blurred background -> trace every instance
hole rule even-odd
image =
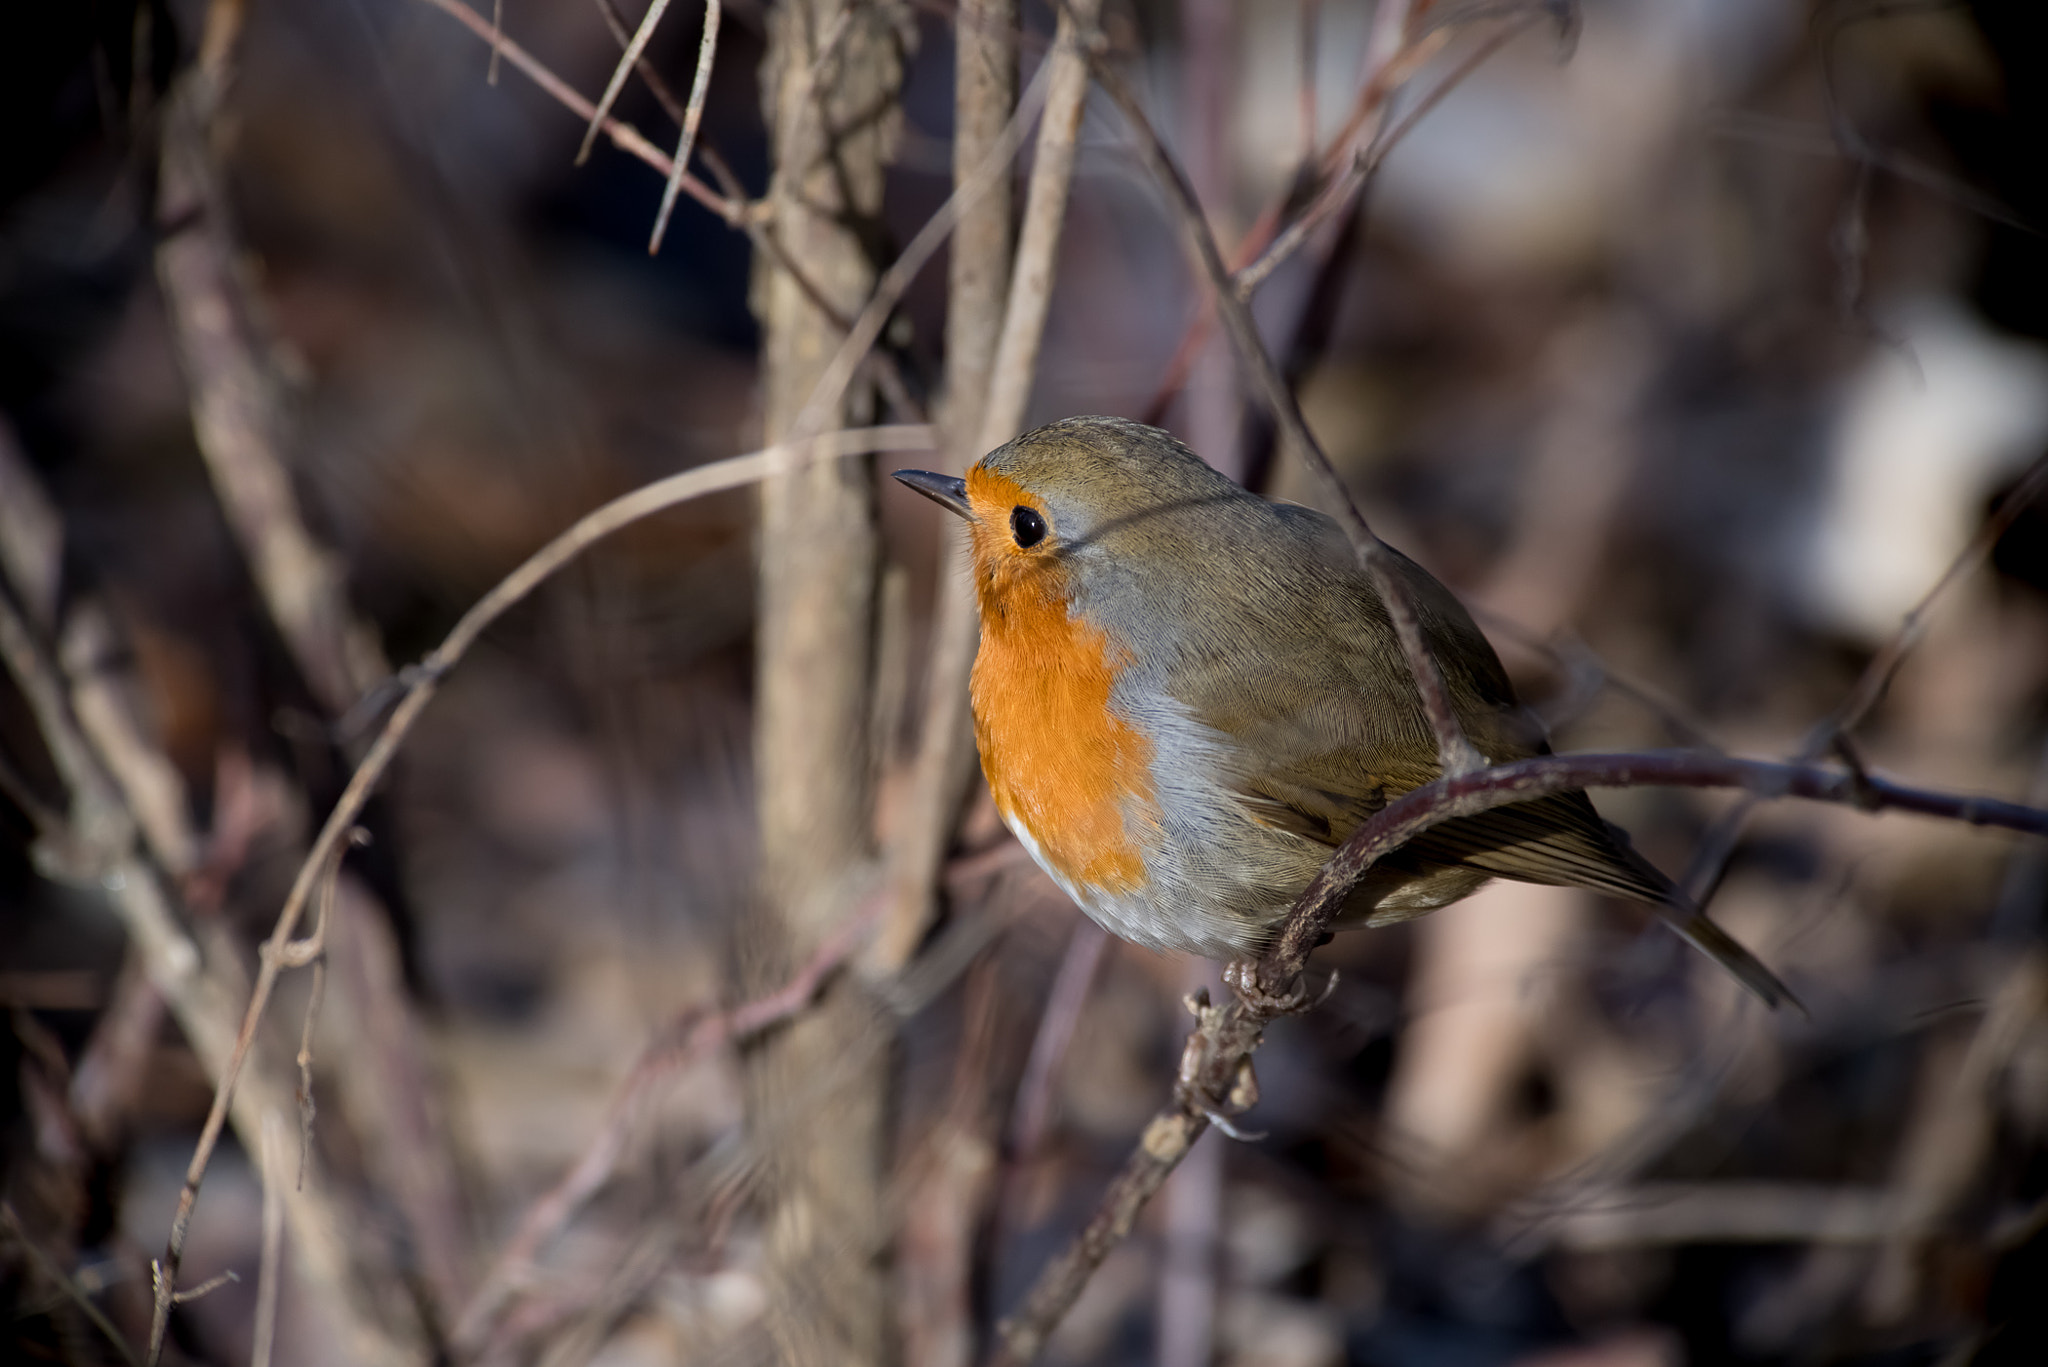
[[[1711,744],[1754,757],[1794,755],[1951,564],[1978,542],[1854,740],[1861,761],[1921,785],[2048,801],[2048,504],[2005,506],[2048,445],[2048,61],[2023,0],[1921,5],[1773,0],[1583,0],[1570,24],[1523,23],[1395,145],[1361,202],[1272,276],[1256,307],[1313,424],[1379,532],[1464,594],[1563,750]],[[1261,1366],[2035,1362],[2048,1264],[2048,863],[2038,842],[1915,818],[1788,803],[1757,807],[1715,884],[1714,911],[1794,987],[1812,1014],[1766,1013],[1636,912],[1574,891],[1501,884],[1413,926],[1342,936],[1316,958],[1332,996],[1268,1034],[1252,1143],[1207,1134],[1053,1340],[1052,1362]],[[494,628],[442,688],[363,821],[371,840],[348,863],[313,1041],[311,1155],[344,1247],[383,1266],[445,1360],[567,1363],[772,1362],[785,1299],[763,1274],[768,1186],[734,1053],[696,1054],[618,1119],[619,1088],[681,1012],[737,1005],[754,888],[755,502],[742,490],[664,513],[595,548]],[[255,1],[215,131],[220,182],[291,492],[362,628],[334,678],[369,681],[428,652],[477,597],[579,513],[645,482],[762,444],[749,239],[686,198],[650,257],[661,178],[604,141],[578,166],[582,121],[422,0]],[[191,225],[165,219],[167,99],[200,46],[200,0],[95,0],[13,17],[0,50],[0,529],[12,608],[124,709],[164,814],[147,832],[194,940],[244,971],[379,714],[304,664],[267,609],[194,437],[194,359],[166,302]],[[1011,844],[978,792],[963,819],[944,918],[873,1030],[886,1058],[891,1356],[960,1362],[1084,1220],[1170,1084],[1191,990],[1216,970],[1101,941]],[[212,1091],[211,1074],[132,954],[105,875],[52,838],[51,812],[84,822],[27,690],[0,679],[0,1092],[8,1214],[0,1254],[8,1361],[119,1362],[82,1300],[137,1345],[147,1340],[151,1276]],[[1184,389],[1161,391],[1203,295],[1121,120],[1099,94],[1088,111],[1030,418],[1150,413],[1253,488],[1311,501],[1216,340],[1195,348]],[[1147,0],[1109,5],[1105,29],[1229,250],[1346,121],[1375,15],[1365,0]],[[242,1130],[225,1138],[200,1198],[180,1285],[240,1275],[173,1316],[168,1361],[243,1362],[255,1341],[266,1166]],[[952,527],[886,479],[876,495],[902,641],[876,723],[883,827],[924,707],[925,641]],[[953,6],[902,8],[908,55],[878,258],[886,263],[949,193]],[[728,3],[701,135],[754,195],[769,177],[760,88],[768,7]],[[598,5],[508,0],[504,30],[586,97],[603,89],[621,50]],[[472,1338],[456,1323],[522,1219],[604,1132],[620,1151]],[[1698,859],[1734,795],[1635,789],[1597,800],[1674,877]],[[294,1226],[276,1319],[277,1362],[363,1362]],[[885,338],[917,409],[934,402],[946,338],[944,258],[914,283]],[[1418,89],[1457,73],[1492,11],[1447,5]],[[647,49],[653,69],[688,90],[703,12],[678,4]],[[288,974],[265,1029],[288,1084],[310,986]],[[639,80],[616,111],[666,147],[675,126]],[[1022,6],[1024,79],[1050,43],[1052,10]],[[299,1144],[287,1089],[279,1151]]]

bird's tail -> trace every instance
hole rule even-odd
[[[1803,1017],[1811,1015],[1801,1001],[1767,966],[1689,899],[1671,880],[1634,849],[1626,834],[1610,824],[1609,829],[1617,848],[1632,869],[1657,886],[1662,897],[1651,904],[1662,921],[1691,946],[1715,962],[1772,1009],[1788,1004]]]

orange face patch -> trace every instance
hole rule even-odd
[[[1074,886],[1110,893],[1132,892],[1145,882],[1145,861],[1124,827],[1128,802],[1151,802],[1150,743],[1108,707],[1119,659],[1105,633],[1069,615],[1066,570],[1054,553],[1058,530],[1036,549],[1019,549],[1009,533],[1009,517],[1016,506],[1045,507],[1015,482],[977,467],[967,475],[975,574],[983,631],[970,685],[982,765],[999,810],[1010,823],[1027,831],[1052,869]]]

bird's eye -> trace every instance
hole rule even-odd
[[[1010,523],[1015,543],[1018,547],[1027,549],[1039,543],[1046,535],[1048,528],[1042,515],[1030,507],[1019,506],[1014,508],[1010,518]]]

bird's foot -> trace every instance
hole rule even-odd
[[[1272,992],[1260,981],[1257,960],[1236,960],[1223,969],[1223,979],[1247,1008],[1268,1019],[1301,1013],[1321,1004],[1334,992],[1338,976],[1334,971],[1320,992],[1311,993],[1297,980],[1284,992]]]

